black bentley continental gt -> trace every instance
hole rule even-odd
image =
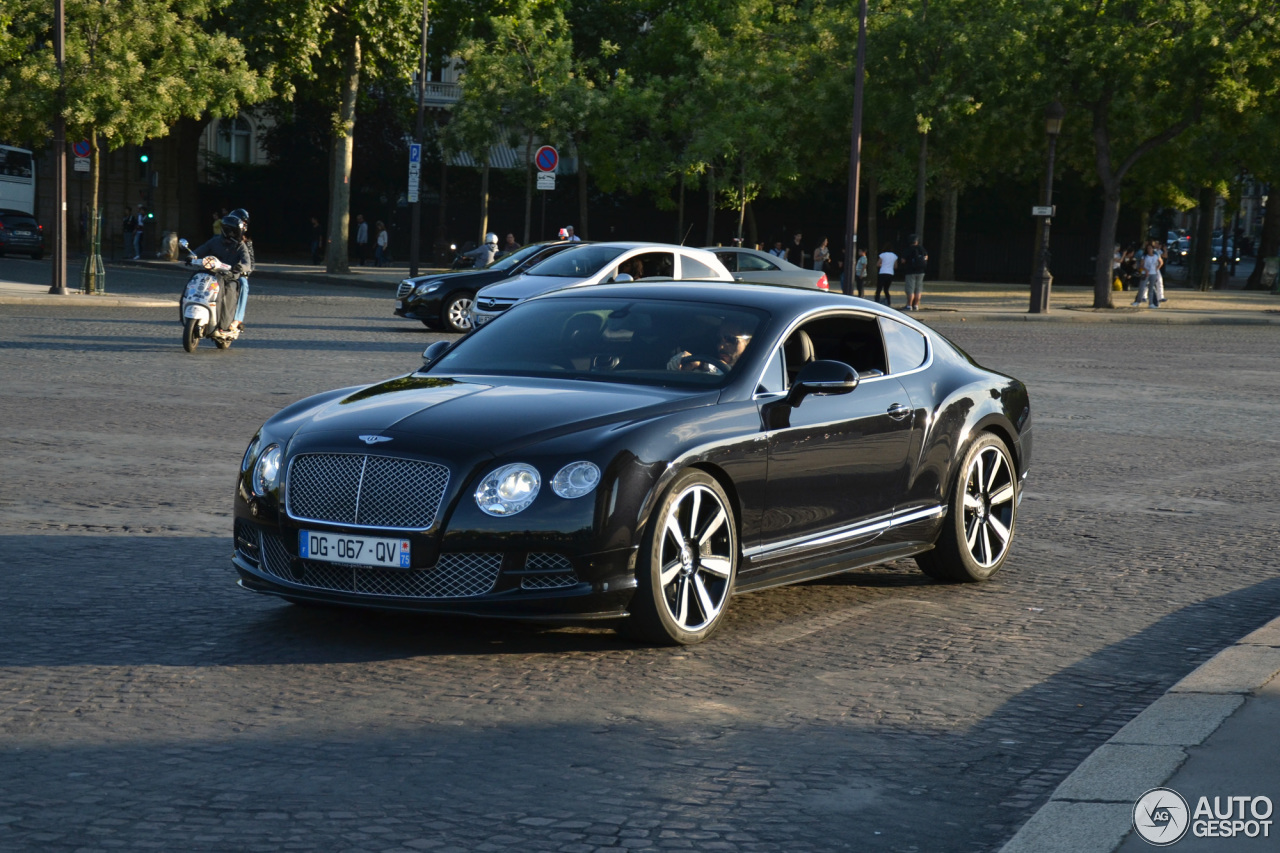
[[[981,367],[942,336],[906,316],[861,299],[784,286],[674,283],[605,285],[557,292],[526,301],[461,339],[428,346],[420,370],[375,384],[331,391],[295,403],[265,422],[243,457],[235,504],[235,563],[243,587],[297,602],[564,622],[611,619],[630,636],[652,642],[687,644],[707,639],[721,623],[732,595],[907,557],[939,581],[983,581],[1001,568],[1009,555],[1031,450],[1030,408],[1024,383]]]

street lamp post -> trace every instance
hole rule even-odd
[[[427,50],[429,21],[427,0],[423,0],[421,41],[419,65],[415,141],[420,147],[423,143],[424,127],[426,78],[428,66]],[[414,196],[415,200],[411,204],[410,265],[410,277],[415,277],[419,274],[420,248],[421,204],[416,186]]]
[[[1040,258],[1038,274],[1032,284],[1029,313],[1049,313],[1052,276],[1049,270],[1050,256],[1050,229],[1052,217],[1052,199],[1056,141],[1061,129],[1062,120],[1065,114],[1065,109],[1056,99],[1045,110],[1045,125],[1048,138],[1048,160],[1042,210],[1037,212],[1042,214],[1042,234]]]
[[[857,45],[853,111],[851,133],[851,147],[847,204],[847,224],[844,245],[844,265],[842,273],[842,291],[851,296],[855,291],[854,271],[857,261],[857,223],[859,211],[859,186],[866,43],[867,0],[860,0],[859,11],[859,32]]]

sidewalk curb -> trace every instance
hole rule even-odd
[[[1116,309],[1115,313],[1094,313],[1065,309],[1062,313],[1036,314],[992,311],[985,312],[951,309],[945,312],[947,318],[959,321],[1054,323],[1115,323],[1149,325],[1280,325],[1280,314],[1273,317],[1241,313],[1232,314],[1208,312],[1182,313],[1172,309],[1161,309],[1169,313],[1151,314],[1120,313],[1121,309]],[[925,323],[930,319],[926,310],[912,316]],[[941,317],[944,312],[940,312],[934,316]]]
[[[1187,758],[1187,749],[1202,744],[1245,703],[1247,696],[1272,680],[1280,670],[1280,617],[1230,645],[1176,684],[1095,751],[1059,785],[1049,799],[999,852],[1004,853],[1114,853],[1131,831],[1133,805],[1143,792],[1162,785],[1171,778]]]
[[[400,280],[409,277],[409,272],[406,268],[403,275],[398,277],[396,281],[377,280],[367,276],[329,273],[318,267],[313,271],[309,270],[297,272],[277,270],[266,268],[255,268],[249,281],[262,280],[297,282],[311,284],[332,284],[370,289],[394,291],[398,286]],[[175,266],[177,262],[169,261],[143,261],[121,260],[110,263],[114,267],[153,268],[160,264]],[[418,275],[428,275],[440,271],[436,268],[424,268]]]
[[[179,300],[162,300],[148,297],[100,295],[85,294],[76,290],[65,296],[47,293],[38,295],[14,296],[0,294],[0,305],[76,306],[81,307],[91,304],[95,307],[168,308],[179,308]]]

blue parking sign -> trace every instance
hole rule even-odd
[[[409,161],[412,163],[416,163],[420,162],[421,144],[415,143],[410,145],[410,152]]]

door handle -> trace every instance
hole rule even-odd
[[[911,408],[901,403],[895,403],[887,409],[887,413],[893,420],[902,420],[911,414]]]

